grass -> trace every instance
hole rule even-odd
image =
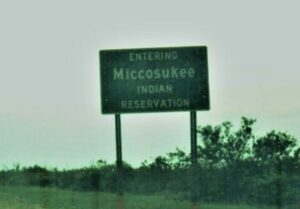
[[[188,201],[179,201],[161,196],[128,195],[126,194],[123,201],[114,194],[107,193],[87,192],[76,192],[67,190],[55,189],[44,189],[33,187],[0,187],[0,208],[3,209],[121,209],[124,205],[123,209],[274,209],[272,208],[266,208],[260,207],[258,208],[245,205],[208,204],[199,204],[195,207]]]

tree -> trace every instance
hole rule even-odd
[[[228,122],[225,122],[220,125],[214,127],[209,125],[198,129],[198,131],[201,141],[198,147],[200,161],[205,170],[202,176],[202,180],[204,187],[203,192],[207,190],[207,195],[211,198],[212,196],[221,200],[225,198],[230,201],[236,201],[242,198],[240,194],[246,194],[245,189],[247,182],[245,179],[249,172],[248,165],[252,166],[250,161],[251,155],[251,147],[254,137],[252,130],[252,127],[257,120],[242,117],[240,128],[234,132],[232,130],[232,123]],[[206,185],[208,181],[210,185]]]
[[[295,157],[294,154],[298,155],[296,139],[290,135],[282,132],[276,132],[273,130],[257,140],[253,146],[255,159],[259,167],[262,172],[261,176],[265,179],[264,184],[269,185],[265,192],[265,193],[272,194],[274,195],[268,198],[275,200],[274,204],[276,204],[278,208],[283,208],[283,197],[287,191],[283,187],[284,177],[285,173],[289,173],[289,171],[284,169],[285,162],[288,163]]]
[[[265,136],[262,137],[255,141],[254,146],[253,145],[255,158],[259,163],[266,164],[271,163],[275,161],[287,159],[292,157],[297,148],[296,144],[297,146],[296,139],[290,135],[286,133],[280,132],[276,132],[273,130]],[[299,155],[299,151],[295,153],[295,154]]]
[[[178,148],[176,148],[176,151],[168,153],[167,154],[167,161],[170,166],[173,170],[181,169],[185,169],[190,167],[190,156],[189,156],[182,150]]]

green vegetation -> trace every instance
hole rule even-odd
[[[118,204],[116,195],[107,193],[87,192],[76,192],[67,190],[27,187],[0,187],[0,199],[1,209],[117,209]],[[161,196],[129,195],[124,195],[124,209],[192,209],[192,204],[188,201],[180,201]],[[199,204],[198,208],[205,209],[274,209],[270,207],[252,207],[244,205],[207,204]]]
[[[100,160],[94,165],[80,169],[66,170],[61,171],[56,169],[49,170],[40,166],[24,167],[17,166],[13,169],[0,171],[0,186],[22,186],[48,188],[42,191],[52,191],[58,188],[71,190],[84,198],[91,196],[92,192],[101,192],[101,197],[107,193],[116,193],[120,187],[126,194],[127,199],[126,204],[131,204],[131,200],[136,197],[143,198],[144,203],[149,197],[153,202],[138,208],[155,207],[157,201],[161,206],[169,201],[153,200],[165,196],[177,201],[185,202],[191,199],[206,203],[217,203],[221,205],[232,205],[229,207],[234,209],[233,205],[255,205],[259,205],[259,208],[268,207],[274,207],[278,209],[293,209],[300,205],[300,149],[295,138],[286,133],[272,131],[263,136],[254,136],[253,127],[256,121],[252,119],[242,118],[241,125],[238,130],[234,131],[230,122],[225,122],[217,126],[206,126],[198,128],[198,166],[191,170],[190,155],[179,149],[164,156],[159,156],[151,162],[144,162],[139,168],[134,168],[125,163],[120,184],[115,166]],[[87,192],[85,195],[76,192]],[[207,208],[215,206],[206,205]],[[59,194],[62,190],[57,190]],[[108,194],[107,198],[112,197]]]

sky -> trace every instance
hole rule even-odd
[[[299,64],[300,32],[299,24],[300,14],[298,10],[300,2],[290,0],[284,1],[264,0],[241,1],[236,0],[220,1],[187,0],[187,1],[162,0],[143,1],[139,0],[117,1],[76,1],[64,0],[40,1],[36,0],[12,1],[0,0],[0,169],[10,167],[18,163],[24,166],[36,164],[49,167],[72,168],[87,166],[101,158],[112,164],[115,160],[115,136],[114,115],[102,115],[100,109],[99,50],[108,49],[183,46],[208,46],[208,58],[211,111],[197,111],[198,126],[203,126],[207,124],[217,125],[225,121],[231,121],[237,129],[242,116],[258,119],[254,128],[255,134],[262,135],[273,129],[286,132],[300,139],[300,99]],[[170,113],[121,114],[122,130],[123,160],[137,167],[143,161],[173,151],[178,147],[189,153],[190,141],[189,112],[174,112]]]

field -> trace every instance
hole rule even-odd
[[[0,187],[0,208],[3,209],[119,209],[117,208],[131,209],[197,209],[259,209],[254,207],[239,205],[232,205],[200,204],[195,207],[189,201],[178,201],[173,199],[160,196],[124,195],[124,201],[120,201],[115,194],[90,192],[76,192],[67,190],[51,189],[44,189],[33,187],[28,188],[22,187]],[[268,208],[258,207],[261,209],[271,209],[273,208]]]

